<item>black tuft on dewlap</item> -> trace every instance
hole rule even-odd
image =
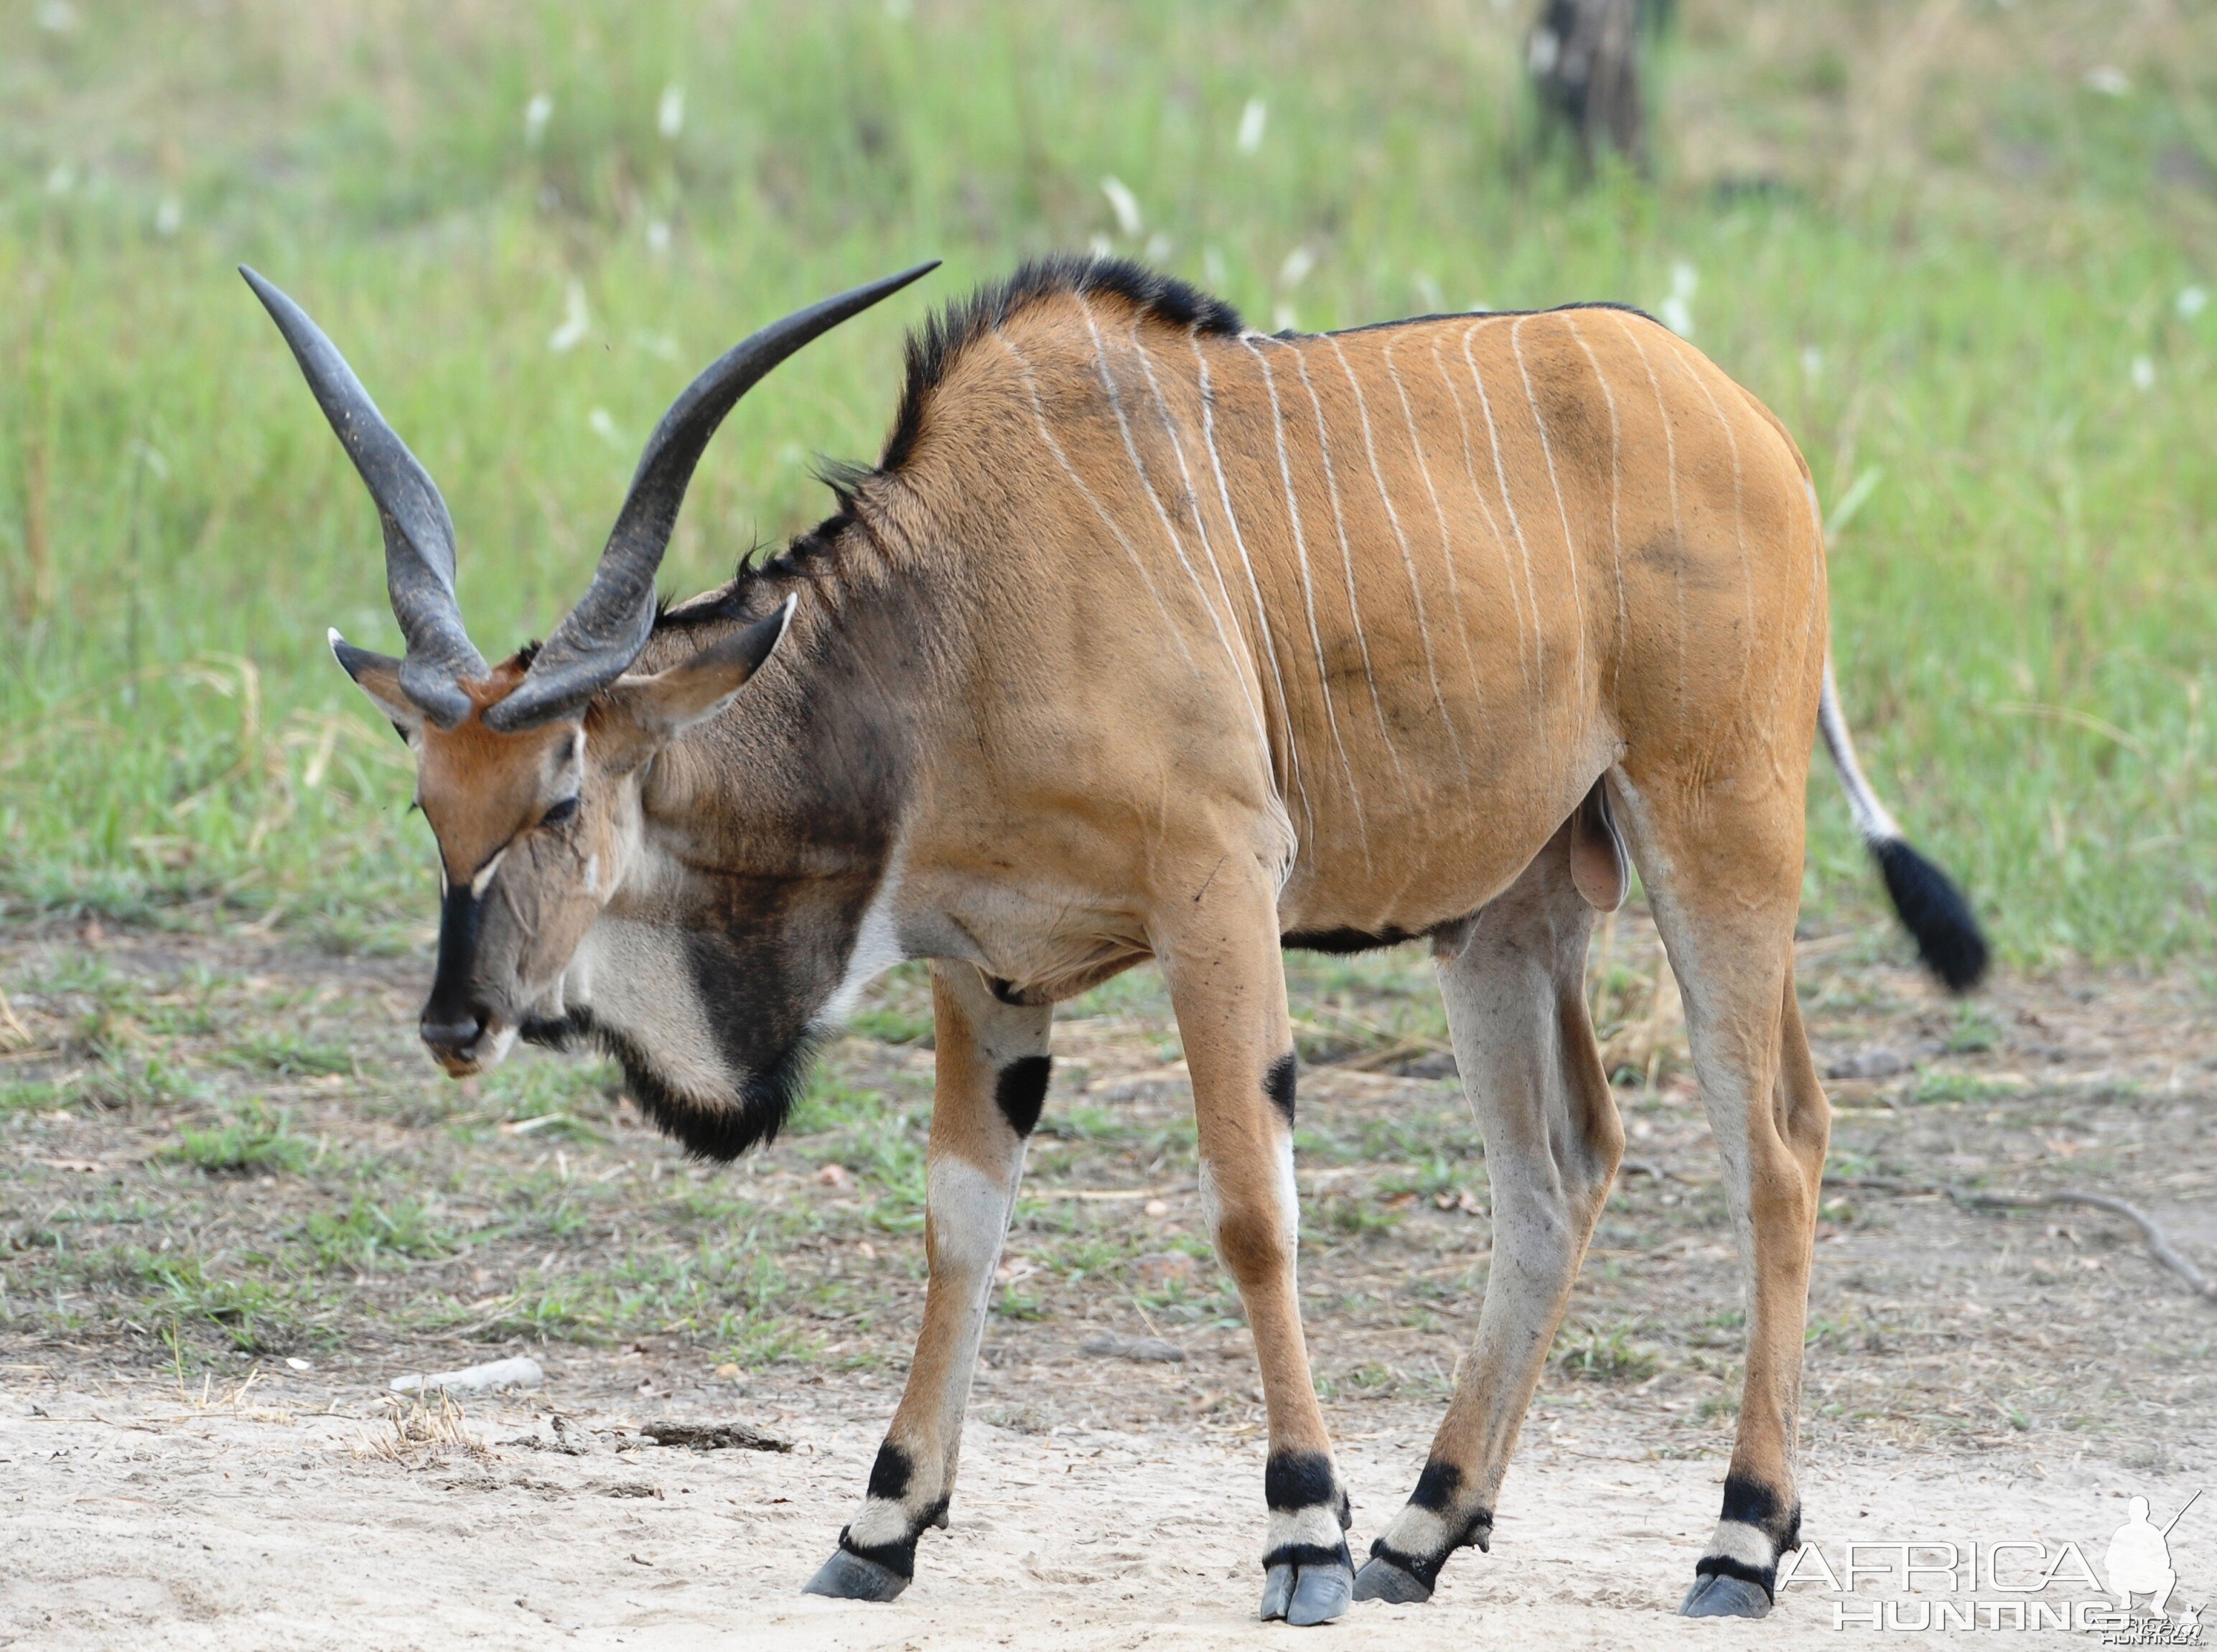
[[[1917,944],[1924,962],[1952,992],[1966,993],[1982,981],[1990,962],[1988,944],[1967,900],[1943,871],[1899,838],[1884,838],[1870,845],[1892,902]]]

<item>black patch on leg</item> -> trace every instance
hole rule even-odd
[[[1696,1566],[1696,1576],[1721,1575],[1738,1579],[1763,1588],[1767,1596],[1775,1599],[1775,1564],[1762,1568],[1754,1568],[1730,1556],[1708,1556],[1700,1560]]]
[[[1412,1506],[1436,1514],[1445,1514],[1454,1507],[1463,1478],[1460,1467],[1450,1462],[1433,1458],[1428,1461],[1409,1500]]]
[[[1351,1557],[1343,1542],[1336,1550],[1312,1544],[1286,1544],[1272,1550],[1263,1558],[1263,1567],[1265,1571],[1281,1565],[1291,1565],[1298,1568],[1322,1566],[1343,1565],[1352,1570]]]
[[[1769,1538],[1778,1553],[1798,1548],[1801,1511],[1798,1499],[1789,1506],[1772,1488],[1745,1476],[1728,1474],[1724,1486],[1721,1519],[1745,1524],[1760,1529]]]
[[[1267,1507],[1275,1511],[1293,1511],[1316,1506],[1337,1506],[1343,1500],[1329,1457],[1321,1453],[1288,1451],[1274,1453],[1266,1462],[1264,1487]]]
[[[1050,1079],[1052,1061],[1048,1055],[1022,1056],[999,1070],[996,1084],[996,1102],[1005,1118],[1019,1137],[1028,1137],[1037,1127]]]
[[[1290,1129],[1295,1119],[1297,1064],[1296,1055],[1289,1052],[1274,1061],[1263,1078],[1263,1088],[1266,1095],[1284,1117]]]
[[[874,1562],[904,1581],[913,1580],[917,1538],[914,1531],[901,1541],[868,1546],[856,1542],[851,1538],[851,1527],[843,1527],[838,1540],[839,1548],[862,1559]]]
[[[898,1503],[903,1500],[912,1478],[913,1464],[909,1454],[888,1439],[882,1444],[874,1461],[867,1488],[868,1497]]]

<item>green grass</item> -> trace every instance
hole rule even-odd
[[[1751,0],[1688,0],[1657,69],[1657,178],[1609,175],[1584,190],[1531,158],[1517,65],[1525,8],[1385,9],[1159,0],[716,5],[534,0],[504,8],[80,5],[60,33],[27,0],[5,0],[0,28],[0,895],[13,911],[81,910],[152,922],[256,912],[346,948],[407,946],[433,913],[429,856],[400,750],[324,658],[323,628],[390,647],[372,511],[232,263],[251,260],[311,306],[444,486],[461,532],[463,603],[489,652],[544,633],[581,586],[645,433],[691,370],[765,317],[930,253],[949,263],[927,287],[814,346],[735,415],[696,481],[664,580],[682,591],[715,582],[742,550],[822,514],[810,456],[872,455],[892,414],[900,327],[1026,252],[1108,241],[1222,290],[1259,322],[1328,327],[1439,306],[1613,297],[1654,306],[1682,290],[1695,337],[1796,431],[1837,523],[1832,599],[1843,685],[1871,768],[1919,839],[1963,876],[2014,959],[2207,952],[2217,850],[2211,718],[2217,312],[2181,296],[2217,281],[2217,21],[2052,0],[1926,14],[1905,0],[1812,4],[1787,28]],[[1868,918],[1875,887],[1820,777],[1807,893],[1820,915]],[[577,349],[548,348],[575,288],[589,319]],[[1100,186],[1128,185],[1144,222],[1124,234]],[[1269,111],[1254,153],[1234,142],[1249,98]],[[658,128],[664,88],[682,84],[682,130]],[[2125,72],[2124,96],[2088,84],[2097,64]],[[552,113],[529,140],[523,111],[542,92]]]

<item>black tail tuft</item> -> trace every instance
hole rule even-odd
[[[1951,991],[1961,993],[1978,986],[1989,965],[1989,948],[1967,900],[1944,872],[1899,838],[1887,838],[1871,845],[1891,900],[1916,943],[1924,962]]]

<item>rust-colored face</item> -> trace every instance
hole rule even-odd
[[[487,727],[483,715],[524,680],[521,660],[504,661],[481,681],[460,684],[472,705],[468,716],[444,728],[417,709],[400,687],[398,663],[351,651],[342,658],[356,683],[408,740],[417,758],[417,798],[438,841],[442,905],[436,971],[418,1030],[432,1054],[452,1076],[466,1076],[498,1063],[528,1023],[563,1018],[563,978],[587,932],[624,882],[644,838],[641,783],[647,762],[669,739],[725,707],[781,637],[789,609],[710,642],[690,658],[655,675],[621,677],[577,714],[509,733]]]

